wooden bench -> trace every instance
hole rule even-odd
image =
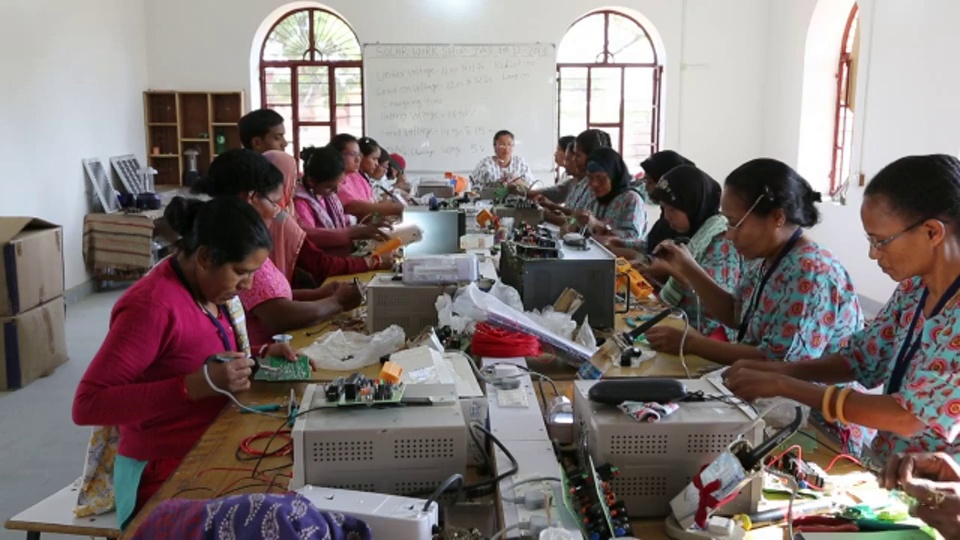
[[[92,517],[78,518],[73,513],[77,498],[78,485],[71,484],[8,520],[5,524],[5,529],[25,531],[28,540],[39,540],[42,533],[48,533],[114,539],[121,536],[115,512]]]

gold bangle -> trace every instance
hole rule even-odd
[[[830,412],[831,399],[837,388],[836,386],[828,386],[825,390],[822,400],[821,407],[821,411],[824,418],[828,423],[833,423],[835,419]]]
[[[849,423],[848,422],[844,415],[844,405],[847,398],[853,391],[853,389],[849,387],[842,389],[837,399],[836,406],[836,420],[845,425]]]

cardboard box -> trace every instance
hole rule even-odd
[[[61,227],[37,218],[21,217],[0,217],[0,249],[2,256],[0,267],[0,317],[10,317],[29,310],[64,295],[64,271]]]
[[[22,387],[39,378],[50,374],[68,359],[65,332],[65,305],[62,296],[40,306],[12,317],[0,318],[0,390],[14,389]]]

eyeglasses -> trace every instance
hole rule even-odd
[[[354,151],[347,152],[346,151],[342,153],[343,157],[352,158],[354,158],[360,156],[360,152]]]
[[[728,230],[733,231],[737,231],[744,222],[752,213],[761,201],[766,196],[762,193],[756,200],[747,211],[736,224],[732,225],[728,225]]]
[[[273,206],[279,208],[281,200],[279,199],[275,200],[270,198],[265,195],[264,194],[261,198],[261,199],[268,202]]]
[[[496,142],[495,147],[500,148],[512,148],[514,147],[514,143],[497,143]]]
[[[887,245],[914,229],[924,224],[928,219],[923,219],[899,232],[881,240],[875,240],[869,235],[866,236],[870,249],[879,251],[884,249]]]

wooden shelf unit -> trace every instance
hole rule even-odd
[[[158,171],[156,184],[168,186],[180,186],[186,165],[184,151],[195,147],[199,152],[198,167],[200,174],[205,173],[213,158],[224,151],[242,147],[237,123],[245,112],[245,97],[243,92],[213,92],[145,91],[144,96],[147,164]],[[217,139],[222,136],[224,143],[218,143]]]

